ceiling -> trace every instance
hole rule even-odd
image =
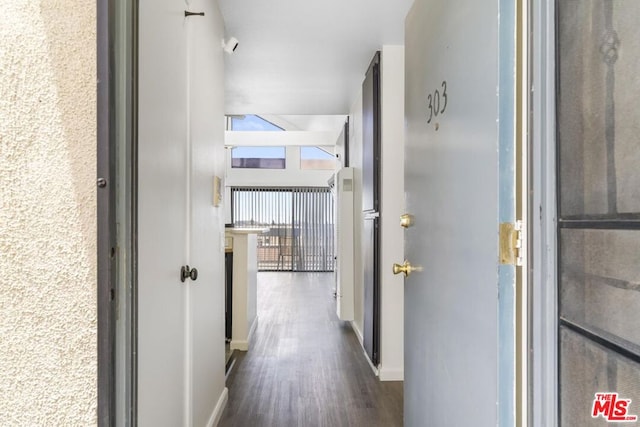
[[[233,54],[226,56],[226,114],[267,114],[324,115],[347,114],[357,95],[368,66],[374,54],[384,44],[403,44],[404,20],[413,0],[318,0],[314,1],[286,0],[257,1],[252,0],[218,0],[225,21],[227,38],[233,36],[239,40],[239,46]]]

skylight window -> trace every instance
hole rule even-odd
[[[283,131],[283,129],[264,119],[257,115],[243,115],[241,116],[237,115],[235,116],[230,116],[231,122],[230,126],[232,131]]]
[[[285,169],[286,165],[286,148],[281,146],[275,147],[271,146],[261,147],[256,147],[243,146],[239,147],[234,147],[231,154],[232,160],[232,168],[268,169]]]
[[[300,168],[304,170],[333,170],[336,166],[336,160],[333,154],[322,148],[318,147],[302,146],[300,149]]]

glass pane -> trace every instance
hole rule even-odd
[[[563,217],[576,217],[640,213],[640,145],[637,140],[640,133],[640,110],[637,106],[637,98],[640,91],[640,81],[637,77],[640,66],[640,39],[637,32],[640,19],[640,3],[636,0],[560,0],[558,4],[558,133],[560,144],[560,212]]]
[[[232,168],[246,168],[269,169],[285,169],[286,165],[286,151],[285,147],[234,147],[232,150]]]
[[[243,116],[231,116],[231,131],[283,131],[283,129],[260,117],[256,115],[247,115]]]
[[[301,160],[300,165],[301,169],[312,170],[331,170],[335,169],[336,161],[333,154],[318,147],[300,147],[300,158]]]
[[[232,195],[233,204],[232,209],[233,222],[236,227],[262,228],[269,227],[268,231],[257,235],[257,247],[258,269],[262,271],[267,270],[288,271],[292,270],[291,245],[292,197],[291,190],[261,189],[246,189],[232,188]]]
[[[635,352],[640,355],[640,230],[597,230],[563,229],[560,236],[560,314],[564,318]]]
[[[602,417],[592,418],[592,411],[595,394],[601,392],[618,392],[620,399],[632,399],[628,415],[640,415],[640,365],[613,352],[565,328],[560,329],[560,393],[563,404],[560,411],[561,427],[575,427],[637,425],[633,423],[617,423],[609,424]]]
[[[259,271],[333,271],[335,266],[334,253],[334,213],[332,192],[327,188],[292,188],[288,189],[232,188],[232,220],[235,227],[269,228],[269,230],[258,235],[257,254]]]

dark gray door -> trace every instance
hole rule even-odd
[[[378,363],[380,357],[379,350],[379,309],[380,305],[379,296],[380,292],[379,275],[379,250],[380,238],[379,234],[380,188],[380,137],[381,117],[380,94],[380,52],[376,52],[367,72],[363,86],[363,129],[362,206],[365,219],[363,239],[364,293],[364,313],[363,340],[366,353],[375,367]]]
[[[603,426],[621,416],[640,415],[640,147],[638,141],[640,130],[640,112],[638,108],[640,44],[638,34],[640,3],[635,0],[609,0],[567,1],[558,1],[557,16],[558,81],[557,92],[559,227],[558,233],[559,255],[559,366],[560,422],[561,426]],[[595,394],[606,392],[618,393],[618,399],[631,399],[627,414],[611,413],[604,401],[593,418]]]
[[[362,207],[363,211],[379,211],[380,195],[380,186],[379,182],[380,170],[380,152],[381,148],[380,143],[381,116],[380,93],[380,63],[381,57],[380,52],[377,52],[372,61],[368,69],[363,85],[363,162],[362,171],[363,175],[362,182]]]
[[[379,253],[379,219],[374,217],[368,217],[364,222],[363,238],[362,242],[363,246],[363,252],[368,255],[363,259],[364,274],[363,272],[364,288],[364,319],[363,342],[366,353],[374,366],[378,364],[380,343],[379,338],[379,299],[378,295],[379,283],[379,269],[378,265]]]

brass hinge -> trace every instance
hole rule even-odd
[[[519,220],[514,223],[501,223],[499,233],[499,259],[501,264],[520,266],[522,265],[522,221]]]

